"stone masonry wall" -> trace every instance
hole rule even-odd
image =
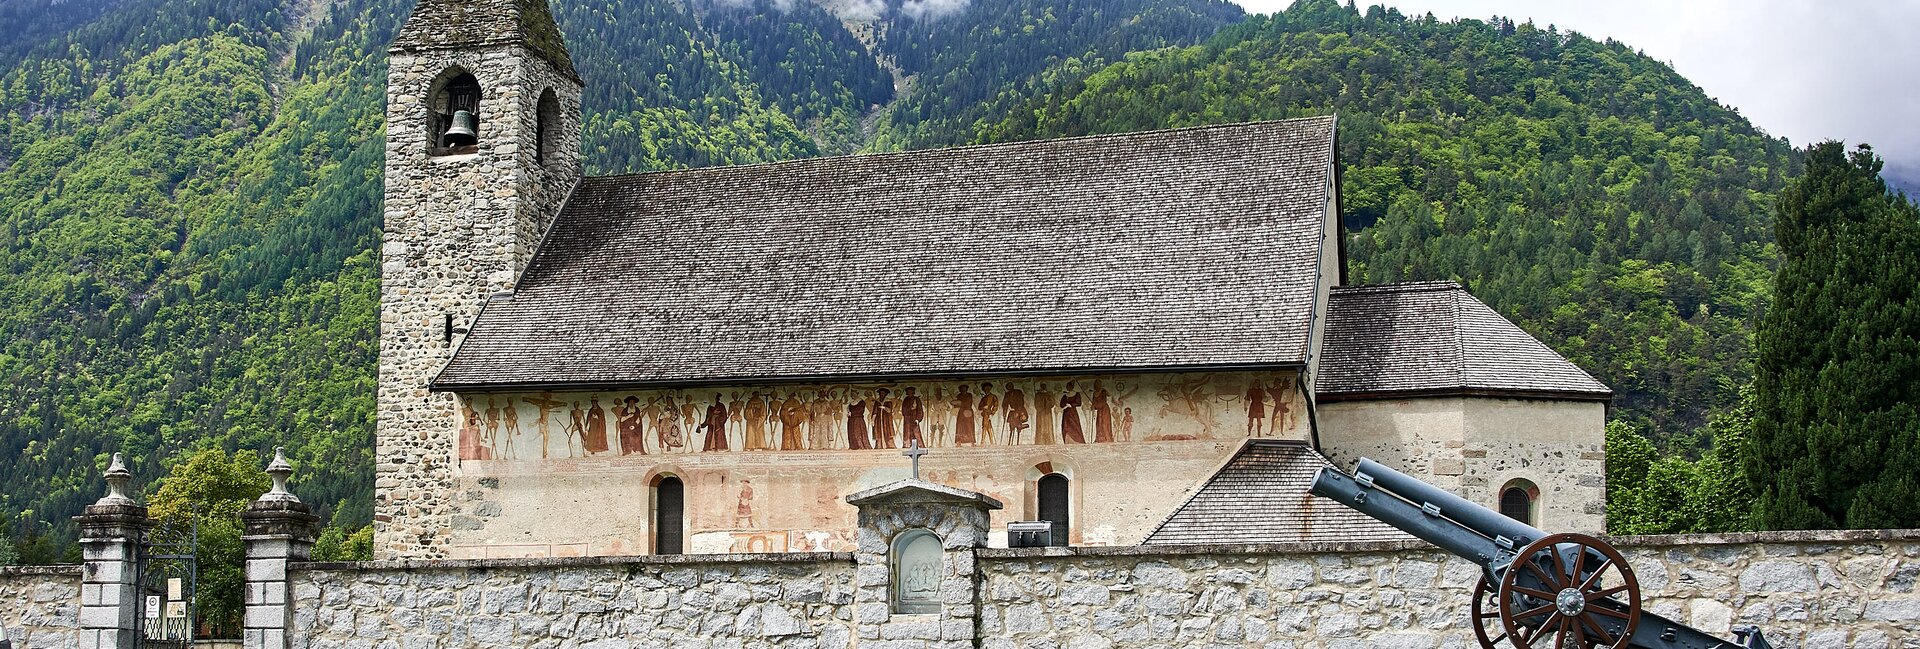
[[[447,531],[457,512],[456,397],[427,388],[462,339],[446,340],[446,316],[458,330],[469,328],[489,296],[510,291],[580,175],[580,83],[516,44],[393,54],[389,63],[385,183],[375,509],[376,553],[381,559],[446,557]],[[482,86],[478,152],[459,155],[429,156],[428,111],[435,80],[459,70],[471,73]],[[537,159],[538,100],[550,88],[561,106],[545,163]]]
[[[980,569],[987,601],[982,612],[983,649],[1049,646],[1108,649],[1169,646],[1293,648],[1463,648],[1477,645],[1469,625],[1471,587],[1478,578],[1474,565],[1416,542],[1356,545],[1212,546],[981,551]],[[1647,610],[1726,638],[1732,624],[1758,624],[1775,647],[1920,647],[1920,595],[1914,588],[1920,573],[1920,530],[1889,532],[1772,533],[1720,536],[1624,537],[1615,540],[1637,572]]]
[[[969,557],[978,577],[974,592],[941,593],[960,616],[934,623],[931,616],[891,616],[867,592],[883,574],[845,554],[715,555],[613,559],[434,561],[295,565],[293,649],[530,647],[598,649],[669,647],[880,649],[944,645],[1004,649],[1117,649],[1174,647],[1463,649],[1476,646],[1468,621],[1475,566],[1417,542],[1384,543],[1014,549],[975,549]],[[1612,539],[1628,558],[1642,586],[1646,610],[1727,638],[1732,625],[1758,624],[1777,648],[1846,647],[1884,649],[1920,647],[1920,530],[1634,537]],[[947,624],[977,629],[972,640],[946,640]]]
[[[854,565],[850,555],[839,554],[665,556],[622,559],[430,561],[359,564],[296,564],[293,568],[293,649],[429,648],[434,649],[490,649],[506,647],[605,649],[688,647],[831,649],[848,646],[851,637]]]
[[[76,649],[79,645],[79,623],[81,566],[52,566],[48,567],[0,567],[0,640],[9,641],[14,649]]]

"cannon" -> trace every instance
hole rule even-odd
[[[1735,628],[1736,641],[1725,640],[1643,610],[1640,590],[1631,566],[1614,547],[1595,537],[1574,533],[1550,534],[1365,458],[1351,476],[1330,466],[1318,471],[1309,492],[1333,500],[1480,566],[1482,574],[1473,594],[1471,622],[1478,641],[1486,649],[1508,645],[1520,649],[1625,649],[1772,649],[1756,626]]]

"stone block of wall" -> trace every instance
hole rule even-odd
[[[79,646],[79,615],[81,595],[81,566],[30,567],[0,567],[0,638],[10,642],[14,649],[72,649]]]
[[[1476,566],[1418,542],[1360,544],[981,550],[979,566],[982,576],[981,648],[1010,649],[1045,643],[1113,649],[1177,646],[1293,648],[1397,647],[1430,649],[1476,646],[1469,623],[1471,589],[1478,576]],[[1759,624],[1775,647],[1908,647],[1920,636],[1920,530],[1629,537],[1615,540],[1637,571],[1647,610],[1729,639],[1733,624]]]
[[[645,647],[725,646],[746,649],[790,647],[836,649],[849,646],[851,637],[854,563],[850,554],[809,554],[665,556],[621,559],[570,559],[382,562],[362,564],[295,563],[291,578],[294,610],[291,646],[300,649],[341,649],[382,646],[476,649],[504,647],[577,647],[583,649],[623,649]]]

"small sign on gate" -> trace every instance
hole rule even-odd
[[[160,619],[162,610],[161,597],[156,595],[146,597],[146,603],[144,613],[145,619]]]

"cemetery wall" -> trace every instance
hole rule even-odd
[[[854,563],[849,554],[796,554],[651,556],[616,559],[429,560],[351,564],[294,564],[290,576],[294,607],[290,646],[305,649],[341,649],[373,647],[428,647],[436,649],[489,649],[501,647],[576,647],[584,649],[655,647],[731,647],[740,649],[847,646],[851,628]]]
[[[0,639],[10,643],[13,649],[71,649],[79,645],[79,614],[81,590],[81,567],[77,565],[55,566],[0,567]]]
[[[887,649],[932,645],[865,631],[869,615],[856,613],[856,563],[851,555],[822,553],[585,559],[427,561],[362,564],[295,564],[293,649],[387,646],[448,648],[534,646],[597,649],[655,647],[778,647]],[[1051,647],[1118,649],[1177,646],[1282,649],[1369,647],[1442,649],[1478,646],[1467,623],[1476,567],[1419,542],[1355,544],[1228,545],[974,550],[976,646],[988,649]],[[1724,636],[1734,624],[1759,624],[1776,647],[1920,648],[1920,530],[1623,537],[1614,540],[1633,565],[1652,612]]]
[[[1076,646],[1115,649],[1164,646],[1296,648],[1390,647],[1427,649],[1477,646],[1468,623],[1476,567],[1416,541],[1361,544],[1292,544],[1277,546],[1205,546],[981,551],[983,649],[1012,649],[1050,638],[1081,637]],[[1635,569],[1649,611],[1725,637],[1733,624],[1758,624],[1775,647],[1920,647],[1920,595],[1914,588],[1920,573],[1920,530],[1624,537],[1613,540]]]

